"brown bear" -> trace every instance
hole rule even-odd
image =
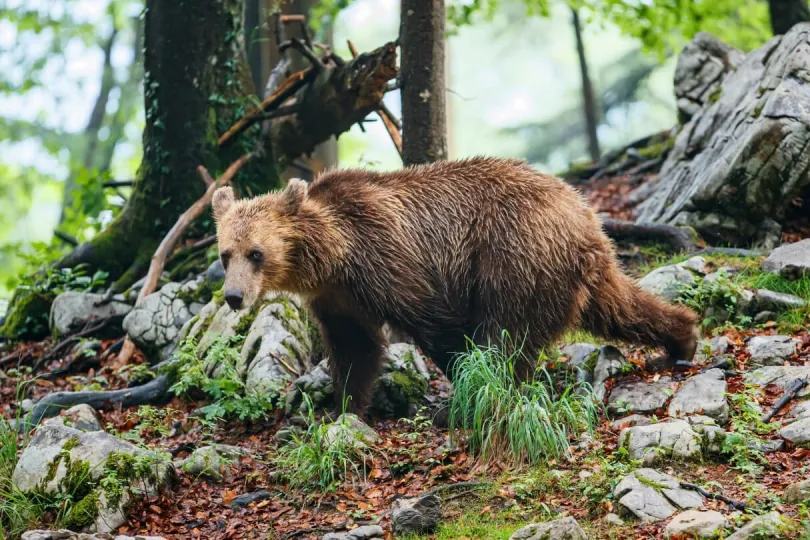
[[[558,179],[536,172],[526,162],[508,159],[478,158],[414,166],[386,173],[363,170],[330,170],[309,183],[293,179],[283,191],[236,202],[231,187],[217,189],[212,204],[218,231],[219,250],[226,273],[223,296],[233,309],[247,308],[267,291],[286,291],[302,297],[319,324],[338,398],[351,395],[350,411],[364,411],[384,353],[383,323],[406,333],[450,377],[453,357],[465,351],[469,339],[481,344],[498,340],[505,329],[526,352],[515,373],[520,380],[529,374],[539,351],[569,328],[579,327],[605,338],[665,348],[670,360],[691,361],[697,342],[696,314],[684,307],[671,305],[643,291],[620,269],[611,240],[604,233],[599,219],[575,189]]]

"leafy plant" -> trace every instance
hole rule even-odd
[[[454,367],[454,394],[451,398],[449,420],[451,433],[462,431],[466,436],[471,450],[481,455],[484,459],[508,457],[518,464],[536,464],[562,455],[568,449],[569,439],[585,431],[592,433],[597,422],[601,408],[590,387],[585,383],[568,382],[561,390],[555,389],[555,381],[544,367],[538,369],[532,382],[515,384],[514,367],[521,350],[508,355],[503,347],[493,346],[482,348],[472,346],[466,354],[459,356]]]
[[[333,424],[318,423],[314,416],[314,407],[309,396],[304,394],[304,408],[307,412],[307,430],[300,436],[293,433],[290,441],[279,449],[279,453],[274,460],[291,487],[295,489],[315,488],[321,491],[332,491],[344,481],[351,478],[366,478],[366,464],[370,461],[372,450],[368,444],[358,437],[335,435],[335,429],[348,433],[353,433],[347,423],[345,414],[346,400],[343,401],[343,414],[340,420]]]
[[[133,429],[123,436],[125,438],[140,441],[144,438],[150,438],[170,435],[171,431],[169,425],[177,416],[178,411],[170,408],[160,409],[147,405],[141,405],[136,412],[127,414],[127,420],[138,422]]]
[[[714,279],[699,279],[692,283],[681,285],[676,302],[683,304],[697,312],[705,315],[702,323],[704,327],[713,326],[735,320],[741,323],[750,322],[750,318],[746,318],[739,305],[739,299],[743,296],[744,288],[732,280],[727,271],[720,269]]]
[[[767,424],[761,421],[762,412],[757,402],[757,398],[761,395],[761,390],[753,385],[746,385],[741,393],[728,394],[731,407],[730,427],[723,441],[721,452],[729,457],[729,463],[735,468],[746,474],[754,476],[762,472],[762,467],[767,461],[761,449],[763,442],[761,436],[772,432],[779,427],[774,424]]]
[[[261,419],[277,407],[280,391],[258,391],[248,390],[242,377],[237,368],[239,361],[239,350],[237,346],[245,340],[242,336],[221,336],[216,338],[203,355],[198,354],[196,340],[192,339],[185,340],[180,344],[175,359],[175,367],[177,371],[177,379],[170,389],[177,396],[191,396],[198,390],[213,401],[200,409],[206,419],[218,421],[231,417],[252,421]],[[208,369],[216,365],[215,375],[210,375]]]

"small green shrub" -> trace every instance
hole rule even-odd
[[[730,427],[723,441],[721,452],[729,457],[729,463],[736,469],[748,475],[754,476],[762,472],[762,466],[768,462],[760,448],[763,441],[760,435],[766,435],[778,429],[778,424],[767,424],[761,421],[762,412],[756,401],[762,392],[759,388],[753,385],[746,385],[743,392],[728,395],[731,407],[730,422]]]
[[[293,433],[292,438],[288,443],[281,447],[274,461],[291,488],[298,489],[313,488],[323,492],[334,490],[347,479],[356,478],[364,479],[366,475],[366,464],[371,460],[372,448],[359,438],[331,437],[326,436],[332,424],[318,423],[313,415],[314,407],[310,397],[304,393],[304,409],[308,411],[307,430],[300,436]],[[345,413],[346,403],[344,399],[343,409]]]
[[[459,356],[454,367],[454,392],[449,405],[449,420],[451,433],[464,432],[471,450],[485,459],[507,457],[517,464],[536,464],[562,455],[568,448],[570,439],[585,431],[592,433],[598,421],[601,406],[586,383],[566,382],[559,388],[555,387],[555,381],[545,368],[538,369],[532,382],[515,384],[514,367],[520,351],[508,356],[503,347],[493,346],[482,348],[472,346],[466,354]]]
[[[741,324],[750,323],[750,318],[745,315],[737,304],[744,291],[744,287],[733,281],[725,270],[720,270],[717,277],[713,280],[699,279],[690,284],[685,284],[680,287],[679,295],[676,301],[690,308],[696,312],[705,314],[702,323],[704,327],[718,326],[727,322],[736,321]]]
[[[219,336],[211,345],[202,356],[198,354],[196,341],[192,339],[184,340],[179,346],[173,367],[176,371],[176,381],[169,389],[177,396],[191,396],[196,391],[201,392],[213,401],[200,409],[207,420],[220,421],[234,416],[242,420],[256,421],[263,418],[271,411],[277,408],[280,391],[258,392],[248,390],[242,376],[238,371],[239,355],[238,345],[244,341],[243,336]],[[208,366],[217,366],[217,376],[208,375]]]

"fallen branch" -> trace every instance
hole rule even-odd
[[[182,237],[188,228],[202,213],[210,205],[213,195],[217,188],[228,185],[237,172],[255,156],[249,153],[243,155],[230,165],[217,181],[212,180],[207,170],[203,166],[198,166],[198,172],[208,187],[202,197],[195,202],[180,217],[161,242],[151,259],[150,266],[142,287],[135,302],[135,307],[139,306],[147,296],[155,291],[164,267],[166,259],[176,244]],[[127,337],[118,359],[118,364],[125,364],[133,354],[135,349],[133,341]]]
[[[717,500],[723,502],[728,505],[731,509],[735,510],[744,511],[750,507],[744,503],[730,499],[720,494],[714,494],[706,491],[695,484],[683,482],[679,482],[681,488],[695,491],[707,498]]]
[[[47,362],[55,358],[63,349],[77,341],[102,329],[108,324],[109,324],[114,317],[109,317],[103,319],[92,326],[88,326],[92,321],[88,321],[82,331],[70,336],[58,344],[47,354],[42,356],[34,363],[33,369],[36,373]]]
[[[297,72],[287,78],[274,93],[263,101],[258,108],[252,111],[239,120],[218,139],[217,144],[220,148],[231,142],[239,135],[256,123],[261,121],[265,114],[279,107],[287,100],[314,78],[316,70],[312,68],[307,69]]]
[[[762,417],[762,423],[769,423],[777,413],[788,403],[796,397],[797,393],[803,389],[808,383],[808,378],[794,379],[785,389],[784,393],[774,404],[767,414]]]
[[[20,424],[20,432],[29,430],[40,424],[43,419],[57,415],[62,410],[80,404],[86,404],[98,410],[107,410],[113,405],[119,405],[123,408],[142,405],[157,405],[169,400],[169,381],[165,375],[160,375],[151,381],[140,386],[121,390],[109,391],[63,392],[56,392],[46,396],[36,403],[30,414],[25,421]]]
[[[606,233],[615,240],[629,240],[658,241],[667,243],[677,251],[692,252],[697,249],[688,230],[670,225],[656,224],[637,224],[632,222],[608,218],[602,218],[603,226]]]
[[[326,67],[321,60],[306,44],[297,38],[294,37],[289,40],[281,44],[279,48],[280,53],[288,48],[292,48],[296,50],[310,62],[315,69],[322,70],[326,68]]]

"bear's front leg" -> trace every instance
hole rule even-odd
[[[341,411],[343,398],[349,398],[346,410],[359,415],[363,413],[370,403],[374,383],[377,378],[380,366],[384,357],[384,347],[385,341],[381,325],[364,320],[356,314],[336,311],[325,301],[316,301],[309,307],[320,325],[324,351],[327,356],[335,393],[336,405]]]

